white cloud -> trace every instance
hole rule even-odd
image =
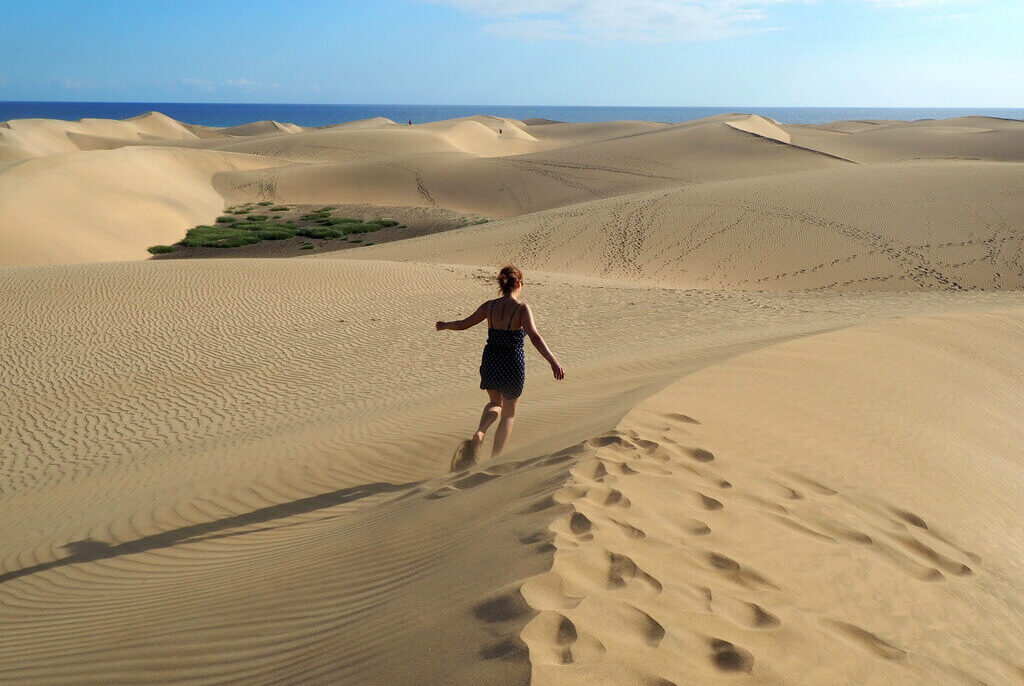
[[[251,91],[261,88],[277,88],[280,86],[275,83],[265,83],[252,81],[246,78],[228,79],[221,81],[215,81],[207,79],[198,78],[182,77],[177,80],[176,85],[183,88],[192,89],[207,92],[226,88],[231,89],[238,89],[246,91]]]
[[[204,79],[200,79],[184,77],[178,79],[178,85],[182,87],[204,91],[212,91],[215,85],[212,81]]]
[[[422,0],[490,18],[492,22],[483,27],[490,33],[527,40],[572,39],[634,41],[692,41],[717,39],[780,29],[770,19],[770,7],[784,4],[810,3],[816,0],[521,0],[517,3],[506,0]],[[881,7],[903,8],[969,4],[975,0],[854,0],[860,3]]]
[[[51,83],[67,90],[79,90],[87,88],[91,85],[88,82],[80,79],[69,77],[63,77],[52,80]]]
[[[862,0],[869,4],[884,7],[908,8],[921,7],[929,7],[946,6],[956,4],[966,4],[972,0]]]
[[[718,39],[776,28],[769,21],[767,8],[773,5],[806,1],[802,0],[522,0],[518,3],[500,0],[425,0],[496,19],[486,28],[491,32],[523,38],[544,39],[586,38],[600,40],[653,41]]]

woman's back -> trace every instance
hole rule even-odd
[[[523,329],[521,313],[522,304],[512,297],[503,297],[489,301],[488,322],[489,329],[514,331]]]

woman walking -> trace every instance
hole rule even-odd
[[[555,379],[562,380],[565,375],[564,370],[548,347],[538,331],[529,305],[519,300],[523,285],[522,273],[514,265],[502,268],[497,279],[502,296],[484,303],[471,315],[460,321],[436,323],[436,330],[464,330],[488,320],[488,339],[483,354],[480,370],[481,381],[480,388],[487,391],[489,400],[484,408],[477,431],[456,450],[452,463],[453,470],[474,462],[488,429],[496,420],[500,420],[494,438],[491,455],[492,459],[501,453],[512,431],[518,400],[523,391],[525,376],[524,336],[528,335],[532,343],[550,364]]]

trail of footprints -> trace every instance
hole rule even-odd
[[[653,674],[650,665],[659,663],[650,651],[671,650],[677,670],[681,659],[688,676],[754,672],[757,656],[741,644],[746,631],[773,632],[783,627],[783,616],[770,607],[771,598],[783,590],[766,574],[713,548],[716,515],[730,508],[744,508],[826,545],[852,546],[864,554],[874,555],[914,579],[930,584],[972,576],[979,559],[927,525],[922,517],[889,504],[860,501],[799,473],[746,476],[741,485],[726,477],[714,454],[704,447],[679,444],[672,436],[686,436],[697,420],[675,412],[662,417],[668,425],[657,442],[630,431],[611,431],[561,453],[576,460],[570,471],[571,480],[554,495],[553,502],[573,508],[550,525],[557,557],[551,571],[525,582],[521,593],[539,614],[521,632],[535,669],[578,668],[589,683],[681,684],[681,674]],[[836,618],[821,616],[817,625],[878,659],[904,661],[908,652],[865,629]],[[721,631],[698,636],[692,628],[673,632],[657,620],[664,595],[684,599],[687,610],[704,617],[703,627],[721,627]],[[658,520],[659,498],[639,498],[645,489],[660,487],[663,501],[666,484],[670,484],[673,506],[685,514]],[[673,546],[672,555],[645,555],[648,546],[663,548]],[[643,521],[658,521],[658,536],[643,529]],[[677,569],[661,569],[667,558]],[[650,507],[653,511],[636,514],[636,507]],[[636,506],[626,492],[635,492]]]

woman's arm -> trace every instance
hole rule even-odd
[[[550,350],[537,328],[531,311],[528,305],[524,303],[522,306],[524,313],[523,327],[535,347],[551,366],[553,373],[555,379],[560,380],[564,379],[565,375],[564,369],[558,362],[554,355]]]
[[[488,314],[488,304],[486,301],[470,316],[462,320],[450,322],[437,321],[435,330],[439,331],[447,329],[461,331],[473,327],[486,319]]]

